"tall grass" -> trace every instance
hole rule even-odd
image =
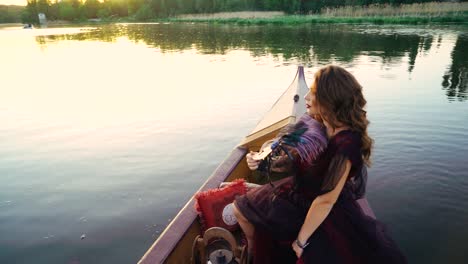
[[[280,11],[261,11],[257,12],[253,11],[241,11],[237,12],[223,12],[207,14],[186,14],[177,16],[178,19],[186,19],[195,20],[199,19],[203,20],[210,19],[245,19],[272,18],[280,16],[284,16],[284,12]]]
[[[321,15],[327,17],[367,17],[372,16],[399,17],[410,16],[414,17],[423,16],[444,16],[448,14],[457,15],[462,15],[466,12],[468,12],[468,2],[463,2],[459,3],[453,2],[430,2],[426,3],[422,3],[406,4],[397,6],[393,6],[388,4],[375,4],[367,6],[347,6],[335,8],[323,8],[321,11]]]
[[[457,3],[453,2],[430,2],[428,3],[422,3],[408,4],[397,6],[388,5],[352,6],[347,6],[336,8],[326,8],[322,9],[320,14],[302,15],[286,15],[282,12],[229,12],[209,14],[194,14],[178,16],[174,18],[164,19],[164,21],[175,22],[197,22],[220,23],[251,24],[280,24],[331,23],[355,23],[390,24],[417,24],[440,23],[468,23],[468,2]]]
[[[192,19],[182,19],[174,18],[161,20],[165,22],[202,22],[220,24],[260,25],[267,24],[289,25],[304,24],[334,24],[338,23],[357,24],[367,23],[374,24],[414,24],[447,23],[468,23],[468,16],[464,15],[456,16],[451,15],[432,17],[425,17],[421,16],[417,17],[409,17],[411,16],[399,17],[395,16],[391,17],[370,16],[366,17],[328,17],[317,15],[309,15],[305,16],[293,15],[288,16],[284,16],[272,18],[261,18],[249,19],[237,18],[215,19],[204,18]]]

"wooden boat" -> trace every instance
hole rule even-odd
[[[249,135],[244,138],[239,145],[235,147],[232,151],[202,186],[198,191],[203,191],[216,188],[224,181],[230,181],[240,178],[248,178],[251,172],[247,166],[245,159],[246,154],[249,150],[258,151],[262,144],[276,135],[282,127],[295,122],[301,116],[306,112],[304,97],[308,90],[304,75],[304,70],[302,66],[299,66],[296,76],[291,84]],[[187,263],[191,263],[192,249],[193,242],[196,237],[201,234],[201,227],[194,206],[194,198],[192,197],[181,210],[151,247],[147,251],[138,263],[142,264],[167,263],[173,264]],[[365,214],[375,217],[365,198],[358,201]]]

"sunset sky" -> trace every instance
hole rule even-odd
[[[27,1],[28,0],[0,0],[0,5],[26,5]]]

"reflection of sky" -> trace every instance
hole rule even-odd
[[[22,34],[9,41],[8,36],[3,36],[1,55],[4,60],[0,67],[3,76],[0,102],[4,115],[11,118],[12,123],[6,123],[7,127],[18,128],[20,120],[28,120],[38,123],[70,128],[68,138],[82,130],[95,139],[87,143],[96,147],[102,145],[102,138],[86,131],[107,127],[122,127],[131,123],[148,122],[159,122],[164,130],[193,126],[200,122],[215,122],[229,111],[239,111],[247,105],[254,111],[265,112],[269,107],[263,103],[273,101],[288,83],[295,66],[291,66],[287,72],[283,69],[271,69],[267,66],[276,63],[268,57],[246,63],[250,58],[247,51],[232,51],[228,57],[219,55],[201,56],[194,50],[188,50],[180,53],[164,54],[155,49],[149,49],[144,45],[136,45],[123,36],[113,43],[90,41],[81,42],[71,41],[39,45],[30,36]],[[38,141],[58,136],[67,129],[52,132],[48,131],[46,136],[39,136]],[[239,113],[243,118],[248,118],[249,112]],[[13,117],[21,118],[13,123]],[[77,31],[71,28],[71,33]]]
[[[0,131],[0,208],[0,234],[0,262],[20,261],[31,262],[22,250],[26,246],[28,252],[41,252],[41,259],[34,259],[38,263],[61,263],[75,260],[119,263],[135,262],[163,229],[167,222],[237,143],[253,128],[258,119],[289,84],[296,71],[296,66],[283,67],[271,57],[251,58],[248,51],[231,51],[228,56],[217,55],[201,56],[194,50],[164,54],[143,44],[134,44],[122,36],[112,43],[93,41],[63,41],[38,45],[32,31],[10,31],[0,31],[1,82],[0,117],[2,124]],[[120,255],[109,248],[126,248]],[[101,253],[96,256],[88,253],[99,249]],[[80,243],[82,233],[87,233],[87,238]]]
[[[79,33],[81,28],[28,30],[10,28],[0,30],[0,121],[0,223],[0,259],[32,261],[23,253],[26,242],[28,251],[44,252],[39,263],[60,263],[78,260],[86,263],[94,251],[99,262],[133,262],[140,257],[182,205],[230,151],[249,131],[290,83],[296,71],[297,58],[286,59],[266,53],[254,57],[248,49],[229,49],[223,54],[204,54],[193,45],[192,49],[163,51],[142,41],[135,42],[123,34],[110,43],[93,38],[80,41],[65,38],[35,38],[43,33],[50,36]],[[397,239],[416,263],[430,263],[418,254],[419,244],[432,249],[435,244],[420,236],[434,231],[434,227],[448,225],[442,220],[426,221],[436,214],[441,214],[441,219],[458,219],[437,236],[444,241],[457,241],[455,231],[468,221],[467,205],[455,203],[468,200],[464,191],[468,186],[467,180],[462,174],[468,170],[463,159],[468,148],[463,132],[466,128],[467,101],[450,102],[441,87],[442,77],[452,62],[451,55],[458,36],[454,31],[435,31],[431,49],[417,53],[413,70],[409,71],[410,53],[385,58],[380,50],[355,50],[352,59],[343,60],[333,55],[326,61],[312,61],[306,68],[306,77],[309,84],[319,64],[334,62],[348,68],[363,85],[371,121],[370,132],[376,141],[369,183],[370,202],[379,217],[390,226]],[[438,250],[440,258],[428,255],[434,262],[452,255],[461,244]],[[428,197],[432,198],[431,203],[420,204]],[[87,233],[87,239],[80,241],[82,233]],[[109,248],[126,249],[118,253]],[[418,32],[404,29],[403,34]],[[309,54],[317,55],[312,46]],[[396,34],[394,30],[384,34]]]

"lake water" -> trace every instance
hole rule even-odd
[[[378,218],[386,224],[411,263],[466,263],[468,231],[468,91],[468,26],[374,26],[366,25],[246,26],[191,24],[116,24],[112,25],[24,30],[18,27],[4,26],[0,28],[0,215],[0,263],[136,263],[179,210],[228,154],[254,126],[292,81],[298,65],[304,65],[309,85],[315,71],[323,65],[334,63],[349,69],[363,85],[368,105],[371,135],[375,140],[373,167],[369,170],[368,199]]]

